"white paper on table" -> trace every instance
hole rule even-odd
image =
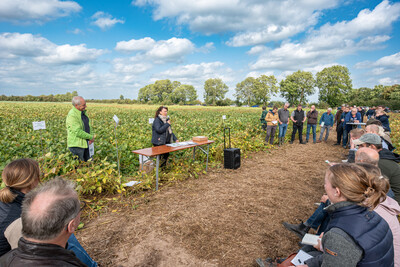
[[[277,121],[275,120],[271,122],[274,124],[277,124]]]
[[[115,115],[114,114],[113,118],[117,125],[119,124],[119,118]]]
[[[322,122],[320,126],[323,127],[324,126],[324,122]]]
[[[305,261],[311,258],[314,258],[311,255],[301,250],[300,249],[296,256],[291,262],[292,263],[296,266],[299,265],[303,265]]]
[[[33,130],[47,129],[46,128],[45,121],[35,121],[37,122],[32,122],[33,126]]]
[[[154,120],[154,118],[149,118],[149,124],[153,124]]]
[[[226,119],[226,115],[223,115],[222,118],[224,121]]]
[[[92,142],[89,146],[89,155],[91,158],[94,154],[94,143]]]
[[[133,186],[141,183],[141,181],[131,181],[129,182],[128,182],[122,185],[126,186],[131,187]]]

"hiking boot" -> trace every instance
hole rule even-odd
[[[340,145],[340,143],[335,143],[334,146],[336,146]]]
[[[306,144],[306,142],[301,141],[300,144]]]
[[[283,225],[285,228],[292,232],[296,234],[301,238],[303,238],[306,233],[311,229],[309,228],[311,227],[307,226],[302,222],[299,224],[290,224],[286,222],[284,222]]]

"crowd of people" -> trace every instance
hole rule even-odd
[[[400,211],[400,155],[393,152],[394,148],[390,138],[389,117],[381,107],[369,109],[366,113],[362,108],[341,106],[334,116],[330,107],[319,117],[315,105],[306,113],[300,104],[291,114],[287,102],[281,110],[275,107],[268,112],[262,107],[265,121],[266,141],[272,144],[278,127],[278,144],[283,145],[290,119],[293,123],[293,130],[290,143],[294,141],[297,131],[301,145],[307,143],[312,132],[313,143],[327,141],[332,127],[336,124],[337,144],[350,149],[346,162],[332,163],[326,171],[324,181],[325,193],[320,199],[320,204],[313,214],[305,221],[297,224],[283,223],[284,227],[301,238],[313,228],[320,238],[316,246],[305,245],[300,249],[312,256],[303,266],[393,266],[400,267],[400,226],[398,218]],[[0,190],[0,266],[94,266],[98,265],[88,254],[76,238],[74,234],[80,224],[80,216],[85,203],[80,201],[73,182],[57,177],[41,184],[41,175],[38,163],[31,159],[19,159],[7,164],[2,173],[2,179],[5,187]],[[94,142],[95,137],[90,127],[89,120],[85,112],[86,104],[82,97],[74,97],[72,102],[73,106],[66,119],[69,150],[81,160],[86,161],[90,158],[89,145]],[[167,107],[161,106],[156,111],[153,126],[152,144],[158,146],[177,141],[172,129]],[[302,139],[303,124],[307,121],[306,140]],[[318,140],[316,132],[317,124],[322,128]],[[365,130],[360,126],[367,116]],[[165,164],[168,158],[167,154],[163,156]],[[257,261],[263,265],[267,262]]]
[[[301,144],[306,144],[312,131],[314,144],[322,141],[324,132],[326,132],[325,143],[328,138],[330,130],[336,124],[337,142],[333,145],[341,145],[348,150],[348,158],[339,163],[329,163],[330,167],[326,170],[324,183],[325,187],[325,193],[320,199],[319,206],[307,220],[294,224],[283,222],[285,228],[302,238],[313,228],[319,238],[318,243],[314,246],[304,245],[299,249],[311,256],[302,266],[393,266],[400,267],[400,226],[399,222],[400,208],[400,155],[393,152],[394,148],[390,138],[390,131],[389,118],[383,107],[372,107],[366,111],[361,107],[350,107],[346,105],[340,106],[334,116],[330,108],[321,116],[318,122],[318,112],[314,106],[306,113],[300,104],[291,114],[290,118],[293,123],[293,130],[290,144],[294,141],[296,132],[299,131],[299,140]],[[281,112],[287,112],[289,106],[287,102],[284,107],[277,111],[279,123],[277,127],[281,125],[280,116]],[[258,258],[257,263],[261,266],[274,266],[271,259],[267,262]],[[306,141],[303,143],[302,134],[303,124],[307,121]],[[320,138],[316,140],[316,130],[317,122],[321,128]],[[267,124],[270,120],[269,113],[275,114],[276,107],[266,114],[265,119]],[[287,129],[287,125],[282,124],[282,129]],[[280,139],[278,145],[282,144],[284,140]],[[271,138],[268,132],[266,138]],[[364,130],[360,125],[365,125]]]

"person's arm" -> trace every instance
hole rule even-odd
[[[306,120],[306,112],[304,110],[304,118],[302,122],[304,123]]]
[[[278,110],[277,115],[278,113],[278,120],[279,124],[283,124],[281,120],[280,119],[281,114],[281,110]]]
[[[267,123],[272,121],[273,119],[272,113],[268,112],[265,118],[265,119]]]
[[[158,134],[162,134],[165,133],[170,126],[170,124],[168,123],[162,124],[162,123],[161,119],[157,118],[156,118],[153,123],[153,126],[155,130]]]
[[[323,120],[324,122],[325,114],[327,113],[323,113],[323,114],[320,119],[319,122],[320,126]]]
[[[67,130],[73,135],[74,135],[82,139],[91,140],[94,138],[94,135],[86,132],[82,129],[81,118],[78,117],[73,115],[74,114],[68,114],[66,121]]]
[[[294,124],[295,123],[298,121],[294,120],[294,110],[291,114],[290,118]]]
[[[342,230],[338,228],[333,228],[325,233],[322,239],[322,245],[323,249],[322,262],[321,266],[324,267],[350,266],[356,266],[358,262],[362,259],[363,251],[355,242],[349,235]]]

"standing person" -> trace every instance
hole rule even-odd
[[[68,147],[72,154],[76,155],[81,161],[86,161],[90,159],[89,149],[88,146],[94,142],[94,135],[91,130],[89,119],[86,114],[86,101],[80,96],[75,96],[72,100],[73,107],[69,112],[66,119],[67,134],[67,143]]]
[[[307,116],[307,128],[306,139],[306,143],[308,143],[309,139],[310,129],[312,129],[313,138],[313,142],[315,145],[316,141],[316,128],[318,120],[318,112],[315,108],[315,105],[312,105],[310,111],[308,111]]]
[[[371,109],[370,107],[366,113],[367,119],[369,120],[370,118],[375,116],[375,111],[376,107],[374,105]]]
[[[266,106],[263,106],[262,108],[262,112],[260,120],[261,122],[261,126],[264,131],[265,131],[267,127],[267,122],[266,124],[265,118],[268,112],[266,109]]]
[[[343,142],[343,147],[345,148],[347,147],[348,139],[348,135],[351,130],[352,130],[353,127],[354,126],[347,123],[359,123],[361,120],[361,115],[356,108],[352,107],[351,112],[348,112],[345,117],[344,123]],[[361,126],[357,127],[360,128],[361,128]]]
[[[268,112],[265,119],[267,123],[266,135],[265,142],[267,144],[269,140],[270,145],[271,144],[273,144],[276,130],[278,123],[279,116],[278,115],[278,109],[275,105],[272,110],[273,111]]]
[[[337,136],[337,142],[333,145],[340,145],[341,143],[343,131],[341,118],[342,114],[345,110],[345,104],[344,104],[340,107],[338,107],[335,117],[336,128]]]
[[[383,129],[384,127],[385,132],[391,132],[389,121],[389,116],[382,110],[384,109],[378,109],[376,112],[375,118],[381,122],[382,124]]]
[[[361,122],[363,122],[364,121],[365,111],[360,105],[357,109],[358,109],[358,111],[361,115]]]
[[[22,223],[22,236],[19,240],[18,244],[18,248],[12,250],[0,258],[0,266],[6,267],[11,266],[82,266],[88,266],[80,261],[72,251],[66,249],[69,238],[75,232],[79,225],[82,205],[71,181],[55,178],[42,185],[26,194],[22,207],[21,219]]]
[[[288,108],[290,106],[289,103],[285,103],[284,107],[278,110],[279,132],[278,136],[279,140],[279,145],[282,145],[284,142],[285,137],[287,130],[289,122],[290,114]]]
[[[293,129],[290,144],[293,144],[297,130],[299,133],[299,138],[300,144],[306,144],[304,143],[302,138],[303,124],[307,118],[306,115],[305,111],[302,110],[302,105],[300,104],[298,104],[297,109],[292,112],[290,119],[292,120],[293,124]]]
[[[171,124],[172,123],[168,115],[168,107],[160,106],[157,110],[155,114],[154,121],[152,127],[152,142],[153,146],[159,146],[175,142],[179,142],[175,135],[172,131]],[[165,168],[170,153],[161,154],[163,161],[160,166]]]
[[[326,130],[326,133],[324,141],[327,142],[327,141],[331,127],[333,127],[334,122],[334,118],[332,112],[331,114],[332,109],[328,107],[327,112],[323,113],[323,114],[320,119],[319,123],[321,128],[321,131],[319,139],[317,142],[321,143],[323,135],[325,130]]]

